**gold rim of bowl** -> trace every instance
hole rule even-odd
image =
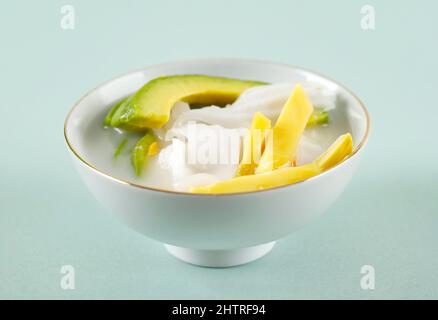
[[[67,115],[64,124],[64,137],[67,144],[72,153],[77,157],[79,161],[95,172],[113,181],[132,187],[163,193],[178,195],[205,197],[223,197],[239,195],[252,194],[276,190],[285,188],[315,180],[324,175],[330,172],[351,159],[364,147],[368,139],[371,124],[371,120],[367,109],[364,104],[356,94],[346,87],[338,82],[317,72],[283,63],[279,63],[260,60],[246,59],[198,59],[196,60],[186,60],[152,65],[151,67],[194,62],[221,62],[225,61],[230,62],[234,61],[243,63],[248,62],[281,66],[316,75],[324,79],[332,82],[346,91],[356,100],[364,112],[366,119],[366,130],[362,139],[353,151],[351,155],[340,162],[333,167],[317,175],[299,182],[271,188],[260,190],[219,194],[204,194],[176,191],[147,186],[130,182],[126,180],[115,177],[107,173],[103,172],[83,159],[75,150],[71,144],[67,136],[67,124],[71,115],[76,107],[88,96],[93,92],[113,81],[133,73],[142,71],[150,67],[135,70],[114,78],[105,82],[88,92],[77,101],[70,110]]]

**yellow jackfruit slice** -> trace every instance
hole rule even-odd
[[[248,131],[245,137],[244,142],[243,148],[242,159],[237,170],[236,176],[241,176],[254,174],[255,169],[259,161],[263,151],[266,131],[271,128],[271,121],[260,112],[256,112],[253,117],[251,127]]]
[[[242,176],[219,182],[208,186],[193,187],[189,190],[193,193],[204,194],[222,194],[254,191],[277,187],[299,182],[312,177],[334,166],[352,154],[352,136],[348,133],[341,136],[322,154],[312,163],[296,167],[289,167],[277,169],[266,173],[252,175]]]
[[[301,86],[297,84],[282,110],[271,133],[267,139],[264,153],[256,170],[257,174],[268,172],[283,166],[291,161],[295,158],[297,147],[303,132],[313,111],[313,107]]]

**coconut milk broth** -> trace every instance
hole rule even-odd
[[[142,133],[135,133],[123,131],[111,128],[104,128],[102,122],[110,106],[101,113],[96,114],[94,118],[89,120],[85,134],[85,147],[89,152],[89,162],[101,171],[117,178],[137,184],[163,189],[174,190],[173,181],[173,176],[171,170],[163,168],[159,163],[159,155],[149,157],[147,165],[141,177],[136,176],[132,167],[130,156],[131,151],[137,141],[142,137]],[[310,139],[315,142],[324,150],[335,141],[338,136],[347,132],[352,132],[349,122],[346,110],[346,106],[341,99],[336,99],[336,108],[329,111],[330,119],[330,124],[323,126],[316,126],[306,129],[304,134],[306,138]],[[114,158],[114,153],[125,138],[127,141],[124,147],[118,156]],[[160,152],[167,143],[160,141],[161,147]]]

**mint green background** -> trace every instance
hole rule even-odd
[[[365,298],[438,298],[438,166],[437,133],[438,7],[435,1],[233,1],[229,0],[211,1],[72,1],[12,1],[2,4],[0,19],[1,156],[0,165],[0,298]],[[232,269],[211,269],[195,267],[180,262],[168,255],[161,245],[129,230],[110,217],[88,192],[72,167],[63,138],[63,123],[65,115],[76,100],[93,87],[122,73],[152,64],[174,60],[206,57],[229,57],[254,58],[284,62],[316,70],[340,81],[356,92],[367,104],[373,120],[372,134],[359,171],[339,201],[318,221],[278,243],[269,256],[254,263]],[[363,31],[360,27],[360,7],[368,3],[376,7],[376,31]],[[72,3],[76,10],[76,30],[64,32],[60,27],[60,6]],[[369,263],[376,268],[376,290],[364,292],[360,287],[360,267]],[[60,288],[60,266],[70,264],[76,268],[76,290],[64,291]]]

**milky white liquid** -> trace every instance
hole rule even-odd
[[[102,123],[107,111],[105,111],[90,121],[85,132],[86,142],[84,147],[89,151],[87,161],[92,165],[101,171],[114,177],[127,181],[141,185],[163,189],[174,190],[172,170],[164,169],[158,162],[158,155],[152,157],[148,157],[148,162],[141,177],[135,176],[132,164],[130,158],[130,153],[134,145],[142,136],[142,134],[134,133],[121,132],[111,128],[103,128]],[[305,136],[324,150],[341,135],[348,132],[352,132],[349,123],[346,111],[346,106],[337,99],[335,109],[329,111],[330,117],[330,121],[329,125],[323,126],[315,126],[305,130]],[[127,139],[127,142],[117,158],[114,157],[114,153],[123,139]]]

